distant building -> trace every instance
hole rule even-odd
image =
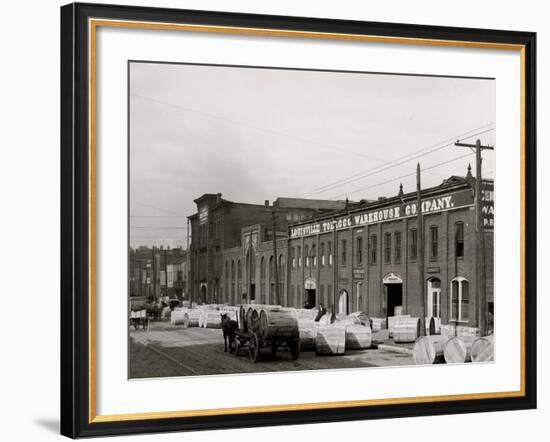
[[[177,272],[176,268],[187,267],[187,252],[181,248],[159,247],[149,247],[141,246],[135,249],[131,248],[129,252],[129,292],[130,296],[136,296],[145,297],[152,300],[157,300],[161,297],[168,296],[176,296],[183,295],[183,291],[186,284],[186,278],[187,272],[185,271],[180,275],[182,279],[177,282],[177,273],[173,277],[172,284],[169,283],[170,276],[169,272]]]
[[[346,202],[284,198],[278,198],[271,207],[267,201],[264,205],[235,202],[224,199],[219,194],[205,194],[193,201],[197,207],[197,212],[188,218],[191,228],[189,266],[189,283],[190,295],[194,301],[211,302],[218,302],[222,299],[228,299],[222,284],[224,278],[223,255],[227,249],[236,250],[243,246],[242,228],[252,225],[269,226],[272,230],[272,209],[276,210],[276,230],[285,239],[288,223],[309,218],[319,213],[324,213],[345,207]],[[248,292],[250,285],[244,293],[242,284],[240,292],[235,287],[235,296],[231,299],[238,300],[245,293],[249,296]],[[241,260],[242,267],[244,256]],[[238,266],[239,260],[234,265]]]

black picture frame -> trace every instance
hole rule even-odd
[[[433,415],[536,408],[536,246],[536,220],[536,33],[523,32],[339,20],[140,7],[72,3],[61,8],[61,268],[61,433],[71,438],[108,435],[280,425]],[[193,417],[171,417],[134,420],[97,421],[91,420],[90,373],[88,369],[90,362],[90,259],[91,253],[89,237],[90,220],[89,201],[90,197],[89,174],[90,159],[87,147],[89,138],[89,27],[87,21],[92,18],[169,23],[180,23],[262,29],[273,29],[325,33],[385,36],[389,37],[521,45],[524,51],[524,135],[524,244],[524,279],[522,283],[525,296],[524,339],[524,396],[430,402],[423,402],[331,408],[312,410],[280,411]]]

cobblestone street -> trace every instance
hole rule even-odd
[[[130,378],[226,374],[237,373],[287,371],[325,369],[413,365],[412,356],[409,354],[373,348],[359,351],[349,351],[339,356],[317,356],[314,351],[302,351],[298,360],[292,360],[290,353],[282,349],[273,356],[269,348],[262,349],[260,360],[256,364],[249,362],[246,349],[241,349],[239,356],[224,352],[223,334],[220,329],[201,328],[195,327],[190,328],[174,327],[167,322],[152,322],[149,331],[130,329]]]

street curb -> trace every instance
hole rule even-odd
[[[414,354],[413,353],[413,350],[408,348],[402,347],[396,345],[384,344],[377,344],[379,345],[374,344],[373,347],[375,347],[380,350],[384,350],[399,353],[410,355]]]

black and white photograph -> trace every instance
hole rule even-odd
[[[494,362],[498,304],[493,286],[494,267],[496,86],[494,78],[420,75],[397,72],[332,71],[278,67],[193,64],[128,60],[128,377],[132,379],[363,368],[398,367],[406,373],[410,366],[432,364],[472,364]]]

